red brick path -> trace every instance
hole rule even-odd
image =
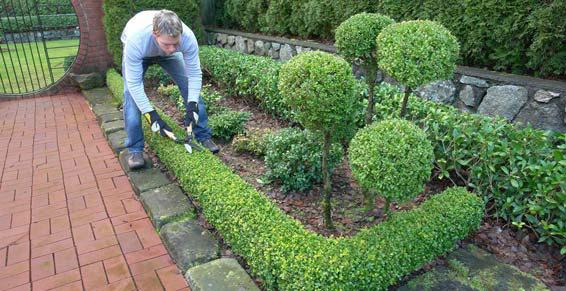
[[[127,178],[103,135],[99,126],[84,97],[77,94],[0,102],[0,290],[45,290],[49,289],[66,290],[96,289],[111,290],[169,290],[188,289],[185,281],[168,254],[131,187]]]

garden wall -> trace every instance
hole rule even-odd
[[[453,105],[463,111],[483,114],[492,116],[499,115],[512,122],[531,123],[534,127],[562,132],[566,132],[566,81],[545,80],[536,78],[489,71],[477,68],[458,66],[452,79],[432,83],[418,89],[418,94],[423,98]],[[335,46],[308,41],[299,41],[291,39],[220,29],[206,29],[207,40],[209,44],[231,49],[244,53],[266,56],[284,61],[301,52],[313,50],[319,50],[336,53]],[[396,81],[378,72],[379,80],[395,84]],[[362,71],[355,67],[354,71],[357,77],[364,75]]]

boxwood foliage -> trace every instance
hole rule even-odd
[[[455,37],[444,27],[436,22],[430,21],[417,20],[393,24],[383,29],[377,38],[377,59],[379,68],[399,82],[408,87],[406,94],[420,86],[438,80],[450,79],[454,71],[459,52],[459,46]],[[401,108],[401,116],[404,115],[408,96],[407,94]]]
[[[425,130],[433,145],[436,159],[434,166],[444,174],[440,177],[448,178],[450,171],[464,178],[468,186],[490,203],[489,212],[493,215],[502,218],[518,227],[524,227],[534,230],[541,242],[556,243],[562,247],[562,252],[566,254],[566,213],[563,206],[566,202],[566,140],[566,135],[542,131],[530,128],[518,128],[500,119],[495,119],[480,115],[463,113],[452,107],[426,101],[411,95],[406,117]],[[394,86],[383,84],[376,89],[377,102],[375,110],[376,120],[396,117],[404,95]],[[223,55],[233,66],[239,66],[241,62],[249,62],[253,57],[231,51]],[[207,67],[209,59],[216,53],[225,50],[209,46],[206,58],[201,55],[202,66]],[[265,62],[279,68],[280,64],[265,57]],[[216,74],[211,74],[212,80],[219,81]],[[260,88],[256,85],[255,92],[265,92]],[[272,92],[273,96],[280,96],[278,92]],[[261,75],[252,81],[256,84]],[[363,113],[363,106],[357,110]]]
[[[432,144],[427,138],[426,133],[411,122],[399,119],[386,119],[372,124],[365,128],[361,129],[351,141],[349,149],[349,160],[352,173],[361,186],[367,189],[374,190],[388,201],[396,201],[402,203],[414,198],[423,191],[424,185],[430,178],[434,157]]]
[[[244,112],[229,110],[219,113],[214,115],[210,117],[209,122],[209,127],[211,128],[213,136],[226,140],[230,140],[234,135],[243,133],[245,129],[245,124],[248,120],[250,116],[250,112]]]
[[[144,132],[147,144],[156,152],[160,159],[179,180],[181,187],[201,204],[204,216],[219,232],[235,253],[242,255],[253,273],[264,280],[266,288],[285,290],[307,290],[322,289],[345,290],[363,289],[382,290],[395,283],[401,278],[438,256],[454,248],[456,242],[478,228],[483,214],[483,204],[478,197],[462,188],[451,188],[431,198],[412,210],[395,213],[385,222],[360,232],[356,236],[348,238],[326,238],[307,230],[297,221],[288,216],[275,205],[266,195],[259,192],[237,175],[219,159],[207,151],[198,152],[188,155],[183,147],[152,133],[144,121]],[[178,136],[182,136],[184,130],[163,112],[159,112],[163,119],[170,124]]]
[[[303,191],[311,189],[314,183],[320,183],[322,175],[322,145],[319,138],[307,129],[303,130],[296,128],[285,128],[275,133],[267,135],[265,139],[265,165],[268,170],[265,177],[270,181],[279,181],[283,191]],[[343,152],[340,144],[334,143],[331,147],[329,159],[329,169],[331,173],[334,168],[342,159]]]
[[[384,15],[369,13],[360,13],[351,17],[339,25],[335,35],[336,42],[335,44],[339,54],[351,63],[359,63],[366,72],[365,79],[368,86],[368,104],[366,112],[365,123],[370,125],[373,116],[374,94],[373,90],[376,84],[376,74],[378,69],[376,57],[376,38],[384,27],[394,23],[394,20]]]

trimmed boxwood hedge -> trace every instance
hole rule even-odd
[[[483,214],[483,204],[479,198],[462,188],[451,188],[431,198],[413,210],[395,213],[387,221],[365,230],[350,238],[327,238],[307,230],[297,221],[286,215],[265,195],[260,193],[243,180],[211,153],[204,151],[188,155],[183,147],[152,133],[144,122],[146,141],[172,173],[177,177],[182,188],[193,196],[202,206],[204,216],[219,232],[235,253],[242,255],[250,266],[252,272],[263,279],[266,288],[285,290],[313,290],[317,289],[346,290],[362,289],[383,290],[436,257],[454,248],[456,242],[478,227]],[[180,137],[184,130],[167,116],[160,112],[163,118]]]
[[[554,242],[562,247],[562,252],[566,253],[566,176],[566,135],[527,128],[521,129],[500,119],[495,119],[475,114],[466,114],[452,107],[410,96],[407,117],[425,130],[433,144],[436,159],[435,166],[447,178],[449,172],[468,177],[466,183],[484,197],[484,201],[493,202],[488,210],[495,216],[503,218],[517,227],[528,227],[535,231],[541,242]],[[251,56],[215,47],[203,47],[201,51],[201,64],[215,82],[231,85],[234,91],[245,90],[260,100],[269,99],[275,105],[281,98],[279,92],[273,89],[274,84],[270,81],[273,76],[265,76],[257,72],[278,72],[280,64],[266,57]],[[383,85],[376,89],[376,102],[375,112],[377,120],[397,116],[403,95],[395,86]],[[253,67],[253,63],[259,63],[258,68]],[[225,59],[217,59],[217,55]]]

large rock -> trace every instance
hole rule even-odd
[[[279,54],[281,61],[287,61],[291,59],[293,55],[293,48],[288,44],[284,44],[286,45],[282,46],[279,52]]]
[[[515,117],[515,122],[519,122],[525,124],[529,123],[535,128],[552,130],[562,132],[566,131],[566,128],[560,118],[560,108],[555,104],[547,104],[536,102],[531,102]]]
[[[265,44],[263,41],[259,40],[258,40],[254,42],[254,50],[256,55],[264,56],[267,54],[267,50],[265,50]]]
[[[464,75],[462,75],[460,79],[460,81],[462,84],[473,85],[481,88],[485,88],[489,87],[488,83],[485,80],[477,78]]]
[[[247,39],[246,43],[247,45],[247,53],[252,54],[254,53],[255,49],[255,42],[251,39]]]
[[[77,74],[71,73],[70,75],[75,81],[82,90],[89,90],[95,88],[104,87],[105,85],[105,76],[103,73],[93,72],[94,73],[82,74]]]
[[[158,169],[153,168],[139,171],[133,171],[129,173],[129,177],[133,185],[135,193],[139,195],[140,193],[167,185],[171,183],[165,175]]]
[[[177,185],[171,184],[140,193],[141,200],[149,216],[158,230],[164,225],[169,222],[177,219],[190,218],[195,218],[195,210],[185,194],[181,190]]]
[[[195,220],[189,219],[181,222],[172,222],[167,224],[161,229],[160,233],[171,255],[179,267],[183,272],[192,267],[206,263],[218,258],[220,252],[219,245],[217,241],[210,232],[198,225]]]
[[[268,56],[272,58],[273,59],[279,59],[280,55],[279,56],[279,51],[275,50],[272,46],[272,48],[270,48],[268,52]]]
[[[227,43],[227,35],[222,33],[218,33],[216,39],[217,37],[217,43],[220,43],[218,44],[223,45]]]
[[[247,48],[246,39],[240,36],[236,36],[235,41],[235,50],[239,51],[241,53],[248,53]]]
[[[548,290],[542,282],[530,275],[522,272],[513,266],[499,262],[494,256],[480,249],[473,245],[468,245],[457,250],[447,256],[447,262],[446,266],[440,265],[434,269],[412,280],[404,286],[397,289],[402,291],[413,290]]]
[[[231,35],[230,34],[227,38],[227,45],[229,46],[233,46],[235,42],[235,36]]]
[[[503,117],[509,121],[513,120],[520,110],[528,100],[528,92],[526,88],[518,86],[508,85],[502,86],[495,86],[488,89],[487,92],[478,108],[478,113],[490,116],[499,116]]]
[[[237,291],[260,290],[253,282],[249,276],[236,260],[231,258],[223,258],[205,264],[194,267],[188,270],[185,276],[192,290],[197,291]]]
[[[459,99],[466,105],[471,107],[475,107],[480,103],[481,99],[481,94],[480,90],[473,86],[469,85],[465,85],[462,89],[459,94]]]
[[[453,82],[449,80],[442,80],[444,81],[439,81],[431,83],[421,87],[416,90],[417,94],[422,98],[433,101],[442,103],[449,104],[453,103],[455,96],[456,88]]]

